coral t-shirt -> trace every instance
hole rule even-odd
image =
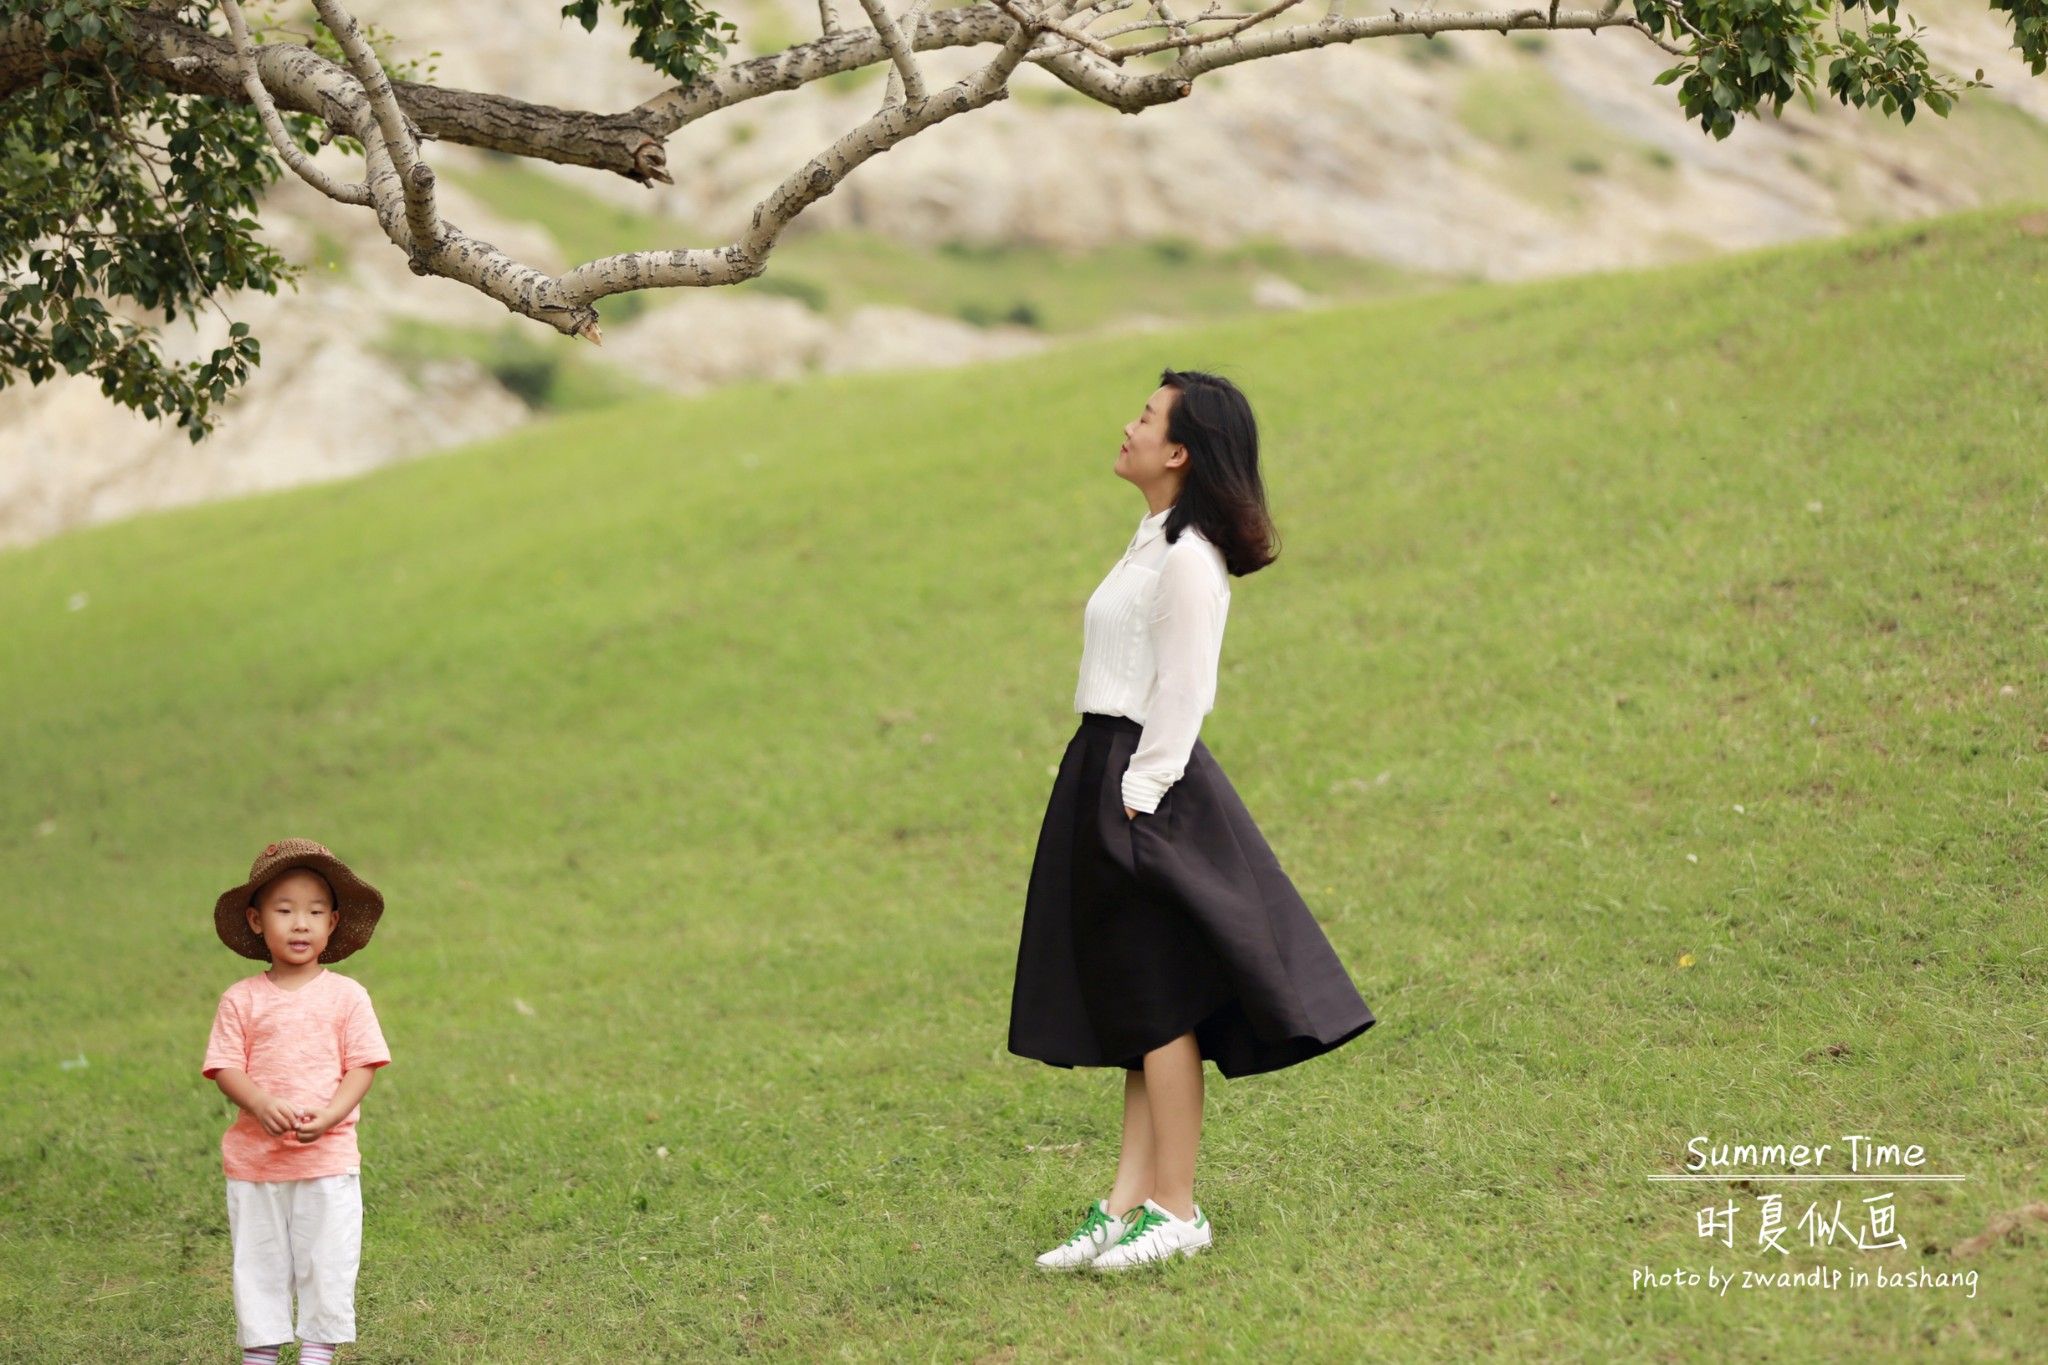
[[[348,1069],[388,1065],[390,1056],[367,991],[357,981],[325,969],[295,991],[278,986],[265,972],[237,981],[222,994],[205,1055],[203,1074],[210,1079],[227,1067],[244,1070],[261,1090],[313,1113],[328,1105]],[[301,1143],[293,1131],[273,1136],[246,1109],[240,1112],[220,1143],[227,1177],[252,1181],[296,1180],[358,1170],[357,1108],[311,1143]]]

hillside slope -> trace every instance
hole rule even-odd
[[[0,1227],[0,1355],[66,1362],[141,1340],[171,1359],[219,1356],[232,1326],[216,1145],[226,1112],[196,1069],[215,995],[247,966],[213,940],[208,907],[270,838],[323,838],[386,891],[391,910],[349,971],[373,990],[396,1056],[366,1105],[363,1361],[683,1356],[1200,1359],[1287,1343],[1298,1358],[1800,1358],[1941,1348],[2014,1355],[2042,1329],[2040,1236],[1969,1240],[2042,1192],[2037,1155],[2044,902],[2041,866],[2048,215],[2001,210],[1662,271],[1500,286],[1108,343],[955,371],[736,388],[547,422],[478,448],[337,484],[164,513],[0,554],[0,867]],[[1212,1086],[1200,1197],[1220,1231],[1216,1252],[1159,1280],[1046,1284],[1026,1264],[1110,1175],[1113,1082],[1009,1058],[1002,1047],[1021,893],[1051,766],[1068,735],[1081,603],[1144,509],[1110,471],[1119,430],[1166,363],[1231,372],[1257,402],[1282,558],[1236,587],[1210,743],[1383,1021],[1354,1047],[1281,1076]],[[1974,1293],[1633,1293],[1631,1266],[1766,1264],[1696,1237],[1694,1195],[1642,1179],[1677,1167],[1687,1139],[1834,1142],[1852,1131],[1920,1145],[1967,1184],[1896,1191],[1905,1251],[1828,1253],[1828,1264],[1981,1271]]]

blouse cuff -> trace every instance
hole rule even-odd
[[[1122,778],[1121,787],[1123,804],[1145,814],[1155,812],[1169,785],[1141,774],[1127,771]]]

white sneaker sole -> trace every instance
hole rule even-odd
[[[1126,1263],[1103,1263],[1101,1259],[1088,1263],[1090,1269],[1107,1273],[1138,1269],[1167,1261],[1175,1257],[1192,1257],[1208,1249],[1213,1243],[1205,1242],[1177,1249],[1165,1255],[1146,1260]]]
[[[1092,1259],[1063,1264],[1050,1264],[1042,1262],[1034,1261],[1036,1268],[1041,1271],[1049,1273],[1069,1273],[1090,1268],[1094,1264]]]

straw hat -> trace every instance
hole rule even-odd
[[[217,934],[226,945],[245,957],[270,962],[272,954],[261,936],[249,928],[246,913],[262,886],[295,867],[313,870],[324,876],[334,892],[340,919],[318,961],[329,964],[347,957],[368,942],[384,909],[383,895],[356,875],[323,845],[307,839],[286,839],[270,844],[254,859],[248,880],[224,893],[216,900],[215,917]]]

